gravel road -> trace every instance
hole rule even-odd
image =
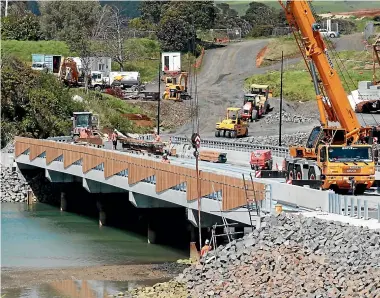
[[[278,70],[281,64],[275,64],[268,67],[261,68],[257,68],[255,62],[257,53],[268,43],[268,40],[250,40],[239,43],[234,43],[225,47],[206,51],[201,71],[197,79],[198,96],[200,113],[200,135],[204,138],[214,138],[214,133],[215,123],[225,115],[226,108],[231,106],[238,107],[242,106],[244,80],[248,77],[257,74],[261,74],[271,70]],[[283,110],[287,113],[293,116],[308,117],[310,121],[297,122],[299,121],[283,123],[283,133],[290,134],[300,132],[309,132],[314,126],[319,124],[317,106],[314,101],[303,103],[286,101],[284,100]],[[259,121],[250,125],[249,132],[249,137],[278,134],[278,121],[262,119]],[[334,40],[338,51],[347,50],[362,50],[363,46],[361,42],[362,35],[360,33],[342,37]],[[363,124],[372,125],[380,122],[380,115],[358,115],[359,121]],[[188,123],[177,130],[174,135],[185,135],[190,136],[192,132],[192,124]],[[270,103],[273,108],[272,113],[278,114],[279,110],[279,99],[273,98]],[[300,61],[300,57],[287,60],[287,64],[294,64]],[[267,117],[273,117],[270,113]]]

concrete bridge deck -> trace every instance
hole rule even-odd
[[[25,168],[36,167],[45,169],[46,177],[52,182],[73,182],[82,179],[83,187],[90,192],[99,193],[124,192],[128,194],[128,198],[136,207],[143,208],[176,207],[182,206],[188,209],[188,219],[196,225],[198,218],[197,214],[198,206],[198,194],[196,176],[196,172],[190,164],[180,165],[176,161],[172,164],[165,164],[152,157],[136,157],[120,152],[56,142],[48,140],[40,140],[17,137],[15,145],[15,158],[20,169]],[[200,178],[201,210],[203,214],[208,215],[203,217],[214,223],[220,220],[221,210],[227,219],[250,225],[249,215],[246,208],[246,196],[242,177],[236,173],[232,177],[210,167],[210,171],[200,170]],[[251,213],[255,225],[259,225],[263,216],[271,210],[271,197],[270,186],[265,183],[255,181],[253,185],[256,199],[260,207],[258,212]]]
[[[126,193],[126,198],[138,208],[183,207],[187,209],[188,218],[196,227],[198,220],[198,196],[195,160],[184,158],[173,158],[170,165],[162,163],[153,156],[134,155],[123,152],[81,146],[49,140],[40,140],[16,137],[15,152],[16,161],[20,168],[38,167],[44,169],[46,177],[52,182],[72,182],[80,180],[87,191],[95,193],[108,193],[117,192]],[[220,222],[221,210],[226,218],[247,225],[251,223],[246,207],[246,196],[242,173],[247,175],[252,172],[249,168],[237,165],[200,162],[200,186],[202,226],[210,226],[216,222]],[[327,212],[331,212],[331,193],[303,187],[294,186],[271,179],[253,179],[253,186],[249,183],[250,188],[255,191],[255,198],[258,203],[258,209],[251,213],[254,224],[259,226],[264,216],[272,211],[274,205],[277,201],[288,207],[290,211],[310,211],[321,210]],[[380,197],[370,195],[358,197],[355,201],[359,204],[364,202],[370,208],[380,208]]]

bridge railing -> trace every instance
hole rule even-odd
[[[238,142],[224,141],[208,139],[201,139],[201,146],[209,148],[238,151],[247,152],[251,152],[254,150],[271,150],[273,156],[284,157],[289,156],[289,149],[286,147],[263,145],[254,144],[247,142]],[[180,145],[189,143],[189,140],[185,137],[172,137],[172,144],[178,144]]]
[[[197,174],[195,169],[188,168],[177,165],[172,165],[149,159],[135,157],[118,152],[90,147],[82,146],[49,140],[42,140],[16,137],[15,144],[15,155],[16,159],[23,154],[28,154],[30,162],[37,158],[44,158],[47,166],[54,161],[62,162],[65,169],[73,165],[81,166],[84,174],[94,169],[104,172],[104,178],[107,179],[124,172],[124,176],[128,177],[128,184],[132,185],[137,183],[144,182],[155,184],[157,193],[159,193],[186,184],[185,189],[181,188],[180,191],[186,191],[188,201],[192,201],[198,199],[197,178]],[[222,210],[231,210],[246,205],[247,201],[243,180],[238,178],[204,171],[199,171],[200,197],[210,197],[214,198],[218,194],[222,193]],[[255,197],[250,199],[261,201],[266,200],[266,183],[255,182],[250,186],[255,192]]]
[[[380,222],[380,203],[370,200],[356,197],[352,196],[344,196],[337,194],[333,193],[329,193],[329,213],[339,214],[342,215],[349,216],[353,218],[363,219],[367,220],[371,218],[373,219],[377,219],[378,222]]]

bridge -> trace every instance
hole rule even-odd
[[[85,189],[91,193],[125,193],[125,199],[130,201],[136,208],[173,208],[186,207],[188,220],[196,227],[198,226],[198,199],[200,195],[201,227],[209,227],[217,222],[221,223],[221,213],[227,219],[245,225],[250,225],[252,221],[256,228],[260,226],[263,218],[274,210],[274,205],[278,202],[293,211],[311,211],[320,210],[333,213],[339,213],[334,202],[341,201],[339,207],[354,208],[367,208],[363,216],[368,219],[368,210],[372,207],[379,211],[380,198],[376,196],[371,196],[356,198],[348,198],[338,197],[326,191],[294,186],[271,179],[253,179],[253,183],[248,183],[249,189],[255,196],[250,198],[256,200],[257,204],[252,204],[251,219],[247,209],[247,200],[242,173],[249,174],[251,169],[227,164],[200,163],[199,180],[199,191],[197,187],[197,173],[194,167],[194,160],[183,158],[173,158],[170,164],[161,163],[155,156],[143,155],[136,155],[124,152],[83,146],[52,140],[46,140],[15,137],[15,160],[20,169],[30,169],[37,168],[44,169],[46,178],[53,183],[68,183],[80,181]],[[106,213],[100,207],[99,212],[99,224],[105,224]],[[66,208],[65,193],[61,193],[61,211]],[[380,220],[380,214],[375,218]],[[350,203],[345,205],[342,201]],[[353,216],[352,212],[346,213]]]

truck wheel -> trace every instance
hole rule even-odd
[[[215,132],[215,137],[220,137],[220,132],[221,131],[217,130]]]
[[[97,84],[94,88],[95,91],[100,92],[101,91],[101,87],[98,85]]]
[[[231,131],[226,131],[225,134],[227,138],[231,138]]]
[[[308,180],[316,180],[316,176],[315,169],[312,167],[311,167],[308,172]]]
[[[328,36],[331,38],[335,38],[335,34],[333,33],[332,33]]]
[[[366,189],[366,185],[362,184],[360,184],[356,186],[355,190],[354,195],[363,195]]]
[[[300,167],[298,166],[296,167],[295,176],[297,180],[302,180],[302,172]]]
[[[235,131],[231,131],[230,134],[231,139],[232,138],[236,138],[237,136],[237,132]]]
[[[287,175],[287,180],[293,180],[294,178],[294,165],[292,164],[288,164]]]
[[[257,110],[253,110],[251,116],[251,122],[255,122],[257,119],[257,114],[258,116]]]

